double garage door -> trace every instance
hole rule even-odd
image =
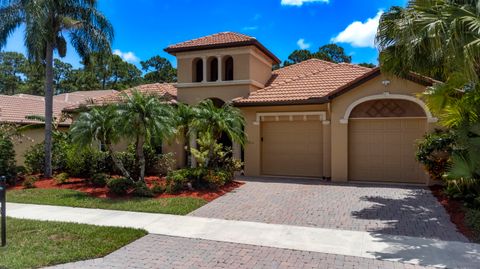
[[[355,181],[379,181],[394,182],[417,183],[425,183],[426,176],[420,165],[415,159],[415,145],[417,140],[422,138],[426,131],[426,119],[350,119],[349,124],[349,179]]]
[[[262,149],[262,175],[288,176],[311,177],[323,177],[323,141],[322,124],[320,120],[315,121],[269,121],[262,122],[262,135],[261,139]]]
[[[349,147],[348,156],[348,170],[349,180],[356,181],[425,183],[426,176],[421,167],[415,159],[415,144],[417,140],[422,138],[426,131],[426,119],[420,118],[418,119],[350,119],[348,126]],[[312,177],[323,177],[323,126],[321,122],[317,121],[269,121],[262,122],[261,142],[262,175]]]

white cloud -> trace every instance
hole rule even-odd
[[[369,47],[374,48],[375,46],[374,42],[380,18],[384,11],[379,11],[376,16],[372,18],[368,18],[365,22],[356,21],[347,26],[345,30],[339,33],[336,37],[332,38],[332,42],[344,43],[348,43],[354,47]]]
[[[328,0],[281,0],[281,5],[288,6],[301,6],[305,3],[320,2],[327,3],[330,1]]]
[[[311,45],[310,43],[306,43],[305,41],[306,40],[302,38],[297,41],[297,45],[298,45],[300,49],[305,50],[303,49],[308,49],[312,46]]]
[[[245,31],[253,31],[258,30],[259,27],[257,26],[245,26],[247,27],[243,27],[242,30]]]
[[[139,61],[139,58],[132,52],[123,52],[118,49],[117,49],[113,51],[113,54],[120,56],[124,61],[132,63],[135,63]]]

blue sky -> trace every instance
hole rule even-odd
[[[99,8],[111,21],[115,29],[114,51],[128,61],[138,65],[140,60],[145,60],[157,54],[168,58],[175,64],[175,59],[162,50],[171,44],[222,31],[234,31],[254,36],[282,60],[286,59],[293,50],[301,48],[308,48],[315,51],[322,45],[334,42],[344,47],[355,63],[366,62],[377,63],[377,49],[372,46],[373,38],[380,14],[393,5],[405,5],[406,0],[370,0],[366,1],[352,0],[195,0],[99,0]],[[10,37],[6,47],[1,49],[24,52],[22,31],[21,27]],[[70,46],[67,56],[64,60],[78,67],[79,58]]]

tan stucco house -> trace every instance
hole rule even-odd
[[[231,103],[241,109],[247,122],[245,129],[248,136],[248,142],[244,149],[234,145],[234,155],[245,162],[244,173],[248,176],[271,176],[329,178],[333,181],[395,182],[429,184],[429,179],[415,159],[415,142],[434,126],[436,121],[423,102],[415,96],[435,81],[413,74],[406,79],[384,75],[377,67],[373,69],[345,63],[337,64],[314,59],[273,71],[271,66],[280,63],[279,59],[255,38],[232,32],[224,32],[168,46],[165,51],[177,57],[178,83],[145,85],[141,87],[164,94],[172,101],[190,104],[196,104],[208,98],[219,102]],[[170,146],[168,150],[177,152],[179,164],[183,164],[186,157],[181,147]]]

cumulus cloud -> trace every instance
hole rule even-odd
[[[328,0],[281,0],[281,5],[288,6],[301,6],[305,3],[320,2],[327,3],[330,1]]]
[[[308,49],[312,46],[311,45],[310,43],[306,43],[305,41],[306,40],[302,38],[297,41],[297,45],[298,45],[300,49],[305,50],[303,49]]]
[[[339,33],[336,37],[332,38],[332,42],[341,43],[348,43],[354,47],[369,47],[374,48],[374,43],[375,37],[379,23],[380,18],[384,11],[379,11],[374,18],[368,18],[365,22],[356,21],[347,26],[345,30]]]
[[[139,58],[132,52],[123,52],[118,49],[117,49],[113,51],[113,54],[120,56],[123,60],[127,62],[134,63],[139,61]]]

